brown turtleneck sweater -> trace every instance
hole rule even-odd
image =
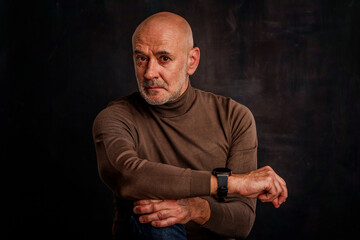
[[[97,156],[100,177],[113,193],[118,204],[115,220],[115,225],[122,212],[131,211],[131,205],[124,204],[124,202],[140,199],[178,199],[192,197],[202,197],[210,203],[211,215],[209,222],[201,226],[190,221],[186,226],[188,239],[227,239],[232,237],[245,238],[249,233],[254,222],[256,200],[234,195],[228,196],[225,202],[218,202],[215,197],[210,196],[210,183],[211,171],[218,167],[228,167],[235,173],[244,173],[257,169],[257,140],[255,122],[252,114],[247,108],[231,99],[196,89],[189,85],[185,93],[175,101],[159,106],[151,106],[144,101],[138,92],[112,102],[97,115],[93,127],[93,134]]]

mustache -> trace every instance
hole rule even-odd
[[[156,79],[146,79],[142,82],[141,86],[144,88],[153,87],[158,87],[162,88],[167,89],[167,85],[164,81]]]

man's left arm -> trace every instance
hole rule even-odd
[[[217,187],[217,181],[215,176],[212,176],[211,191],[212,196],[206,196],[199,198],[193,198],[174,200],[166,200],[162,201],[156,200],[143,200],[135,202],[134,212],[138,214],[143,214],[140,218],[140,222],[149,223],[156,227],[163,227],[170,226],[177,223],[183,224],[192,221],[198,224],[212,232],[223,236],[245,238],[249,233],[253,225],[255,218],[255,214],[256,198],[248,198],[235,194],[230,194],[226,197],[224,202],[220,202],[215,198]],[[255,123],[250,112],[250,115],[242,118],[242,129],[241,136],[235,138],[235,133],[233,143],[228,155],[227,167],[231,169],[236,174],[247,173],[257,169],[257,144]],[[240,130],[239,125],[235,129]]]
[[[271,180],[279,178],[273,170],[269,167],[265,167],[257,170],[257,139],[255,121],[251,112],[246,108],[233,102],[235,105],[233,109],[231,121],[232,137],[231,147],[228,154],[227,167],[232,170],[234,177],[229,177],[229,183],[236,184],[231,186],[231,194],[226,197],[224,202],[219,202],[213,196],[208,196],[201,198],[193,198],[168,201],[154,202],[147,202],[139,201],[135,203],[134,212],[140,214],[145,214],[139,219],[143,222],[151,222],[153,226],[160,227],[170,226],[176,223],[186,223],[191,220],[201,225],[205,228],[213,232],[224,236],[244,238],[248,235],[253,225],[255,218],[256,197],[264,201],[272,201],[275,207],[279,206],[277,196],[281,196],[281,189],[272,195],[268,189],[270,187],[274,188],[274,183],[267,183],[267,180]],[[211,194],[216,195],[217,183],[216,178],[212,175],[211,182]],[[269,199],[265,199],[265,195],[269,195]],[[253,190],[247,186],[254,186]],[[280,185],[277,181],[275,185]],[[244,189],[239,190],[239,186]]]

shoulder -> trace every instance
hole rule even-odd
[[[217,110],[225,114],[231,119],[238,119],[240,118],[244,120],[246,119],[249,120],[253,120],[253,115],[249,108],[233,99],[229,97],[227,97],[209,92],[198,89],[195,88],[195,92],[197,97],[203,104],[215,106]]]
[[[126,117],[132,115],[135,111],[139,111],[141,107],[141,98],[139,93],[137,92],[130,94],[131,95],[121,97],[108,103],[107,107],[100,112],[99,114],[108,115],[121,116]]]
[[[137,112],[141,111],[141,98],[139,93],[134,93],[127,96],[121,97],[109,103],[106,108],[102,109],[97,115],[94,121],[94,128],[101,128],[105,126],[109,127],[121,124],[122,125],[132,125],[132,120],[137,113]]]

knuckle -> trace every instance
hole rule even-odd
[[[157,213],[157,216],[159,220],[160,220],[164,219],[164,215],[161,211]]]
[[[268,171],[273,171],[273,169],[268,165],[263,168]]]
[[[152,204],[151,207],[151,211],[153,212],[157,212],[158,210],[157,204]]]
[[[136,207],[135,209],[134,207],[134,212],[137,214],[142,214],[142,212],[143,212],[141,207]]]
[[[273,177],[271,175],[267,175],[265,179],[266,182],[271,183],[273,182]]]
[[[181,207],[177,207],[175,210],[175,214],[178,215],[179,215],[183,212],[182,211]]]
[[[151,222],[151,225],[155,227],[161,227],[161,223],[156,221],[152,221],[154,222]]]
[[[148,222],[149,220],[148,216],[144,215],[142,216],[141,217],[141,221],[144,222]]]

